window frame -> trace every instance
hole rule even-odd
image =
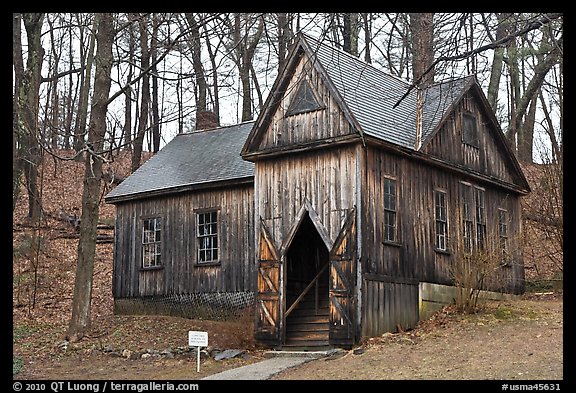
[[[475,209],[474,204],[474,189],[473,184],[461,181],[459,193],[460,193],[461,215],[462,239],[465,253],[472,253],[475,248],[474,220],[474,216],[471,209]],[[464,191],[466,189],[466,194]]]
[[[388,176],[384,176],[382,185],[383,197],[383,206],[384,212],[382,234],[384,244],[395,245],[399,245],[398,224],[398,199],[399,191],[398,182],[396,178]],[[394,185],[394,194],[388,193],[387,190],[387,181]],[[390,206],[389,202],[387,202],[387,195],[394,198],[388,200],[393,202],[393,206]],[[388,218],[392,216],[393,218],[391,225]],[[393,237],[391,240],[389,234],[392,233]],[[389,228],[392,228],[392,232],[390,232]]]
[[[509,252],[509,234],[508,227],[510,220],[510,214],[508,210],[504,208],[498,207],[498,230],[499,244],[501,256],[500,266],[504,267],[507,266],[507,267],[511,266],[511,260]],[[504,216],[504,222],[502,219]]]
[[[298,83],[296,90],[287,108],[285,113],[285,117],[297,115],[315,111],[320,110],[325,108],[325,106],[320,98],[316,92],[312,87],[310,82],[307,77],[299,82]],[[314,108],[300,109],[295,109],[298,103],[301,92],[306,89],[312,94],[315,101],[316,106]]]
[[[467,112],[462,112],[462,142],[467,145],[479,149],[480,146],[479,137],[478,119],[476,114],[472,112]],[[468,120],[470,120],[469,124],[473,125],[472,134],[471,136],[467,130],[466,124]]]
[[[214,208],[198,209],[194,211],[195,215],[195,239],[196,248],[195,265],[198,266],[202,266],[219,265],[221,262],[221,240],[219,236],[221,232],[220,227],[220,208],[216,207]],[[211,228],[215,228],[215,233],[201,234],[201,230],[200,225],[211,225]],[[214,222],[211,217],[209,223],[204,219],[202,224],[200,224],[200,217],[213,214],[217,214]],[[209,250],[212,259],[208,260],[201,260],[202,251],[205,258]],[[201,239],[209,239],[210,247],[203,247],[203,242],[206,241]],[[216,252],[216,259],[213,258],[213,253]],[[214,239],[216,241],[216,245],[214,248]]]
[[[434,238],[434,250],[440,252],[445,253],[449,253],[448,240],[448,204],[447,200],[448,198],[447,191],[443,189],[436,188],[433,193],[434,197],[434,213],[435,217]],[[442,194],[443,200],[443,205],[438,205],[438,196]],[[441,209],[440,212],[443,210],[444,217],[439,217],[439,208]],[[443,233],[439,235],[439,228],[443,226]],[[440,239],[443,239],[443,243],[444,247],[441,247],[440,243]]]
[[[162,259],[163,255],[163,247],[164,217],[161,215],[147,215],[140,218],[141,227],[140,244],[140,270],[155,270],[162,269],[164,266]],[[147,228],[146,222],[149,221],[160,222],[154,225],[154,229],[147,231],[150,232],[154,232],[154,241],[145,241]],[[155,264],[146,264],[146,259],[150,254],[155,261]],[[154,251],[151,253],[145,249],[152,247],[150,246],[154,246]],[[159,239],[155,239],[158,234]],[[160,261],[156,263],[156,258]]]
[[[487,228],[487,224],[485,196],[485,188],[474,186],[474,198],[475,220],[475,226],[476,232],[475,236],[476,244],[477,249],[481,251],[486,249]]]

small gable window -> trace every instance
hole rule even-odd
[[[477,148],[479,147],[479,140],[476,115],[464,113],[462,121],[463,126],[462,135],[462,139],[463,143],[473,146]]]
[[[297,90],[293,97],[286,114],[288,116],[300,113],[312,111],[319,109],[323,107],[320,102],[307,80],[303,80],[298,86]]]

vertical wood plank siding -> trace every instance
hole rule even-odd
[[[418,319],[418,281],[451,285],[450,266],[454,257],[454,250],[449,248],[450,254],[435,251],[435,220],[434,189],[441,189],[446,192],[447,202],[449,245],[460,244],[462,231],[459,219],[460,196],[459,191],[460,180],[485,188],[485,208],[488,238],[498,238],[498,208],[506,209],[510,214],[509,231],[514,262],[511,267],[498,269],[493,278],[487,283],[488,289],[520,294],[524,279],[522,255],[519,250],[520,218],[521,210],[520,197],[504,190],[475,182],[469,178],[427,166],[383,150],[369,147],[366,152],[365,187],[363,194],[363,227],[359,229],[362,239],[362,270],[364,274],[362,310],[363,320],[362,335],[372,336],[395,330],[398,323],[404,328],[413,326]],[[390,244],[383,242],[384,187],[382,182],[385,177],[397,179],[398,244]]]
[[[254,231],[254,208],[253,185],[248,185],[179,194],[120,203],[116,205],[116,226],[113,289],[114,296],[118,298],[188,293],[218,292],[256,291]],[[219,265],[197,265],[196,209],[208,209],[218,208],[218,221]],[[142,217],[162,217],[162,268],[157,270],[141,270]]]
[[[259,149],[264,150],[271,148],[288,146],[345,135],[353,133],[351,127],[335,98],[331,96],[330,92],[318,73],[310,62],[307,56],[303,55],[283,97],[279,106],[260,144]],[[307,79],[310,85],[322,102],[323,108],[318,110],[293,115],[285,117],[285,113],[298,90],[299,82],[303,79]]]
[[[481,109],[473,94],[469,91],[463,98],[443,126],[423,150],[423,152],[437,157],[445,161],[465,166],[477,171],[511,183],[515,181],[509,167],[510,163],[501,158],[508,154],[495,141],[493,134],[501,131],[494,129],[490,129],[491,123]],[[462,143],[462,113],[471,113],[476,115],[480,149],[475,147]]]
[[[280,248],[296,219],[297,213],[307,199],[318,215],[320,221],[326,229],[331,239],[335,240],[344,222],[347,212],[354,207],[356,194],[355,168],[356,158],[356,150],[354,145],[340,146],[337,150],[323,150],[301,153],[289,156],[277,157],[273,160],[258,161],[256,167],[255,186],[258,190],[259,199],[256,203],[256,212],[258,216],[262,217],[270,231],[275,244]]]
[[[459,220],[459,208],[460,204],[459,185],[462,180],[485,188],[485,208],[488,238],[497,236],[498,226],[498,208],[503,208],[509,211],[511,220],[509,227],[510,238],[517,241],[520,233],[520,219],[521,209],[519,197],[502,189],[488,187],[473,180],[427,166],[420,165],[416,162],[377,149],[367,148],[367,184],[364,199],[365,224],[362,232],[364,248],[363,254],[364,272],[402,279],[411,279],[450,285],[451,281],[449,271],[452,255],[435,251],[435,228],[434,189],[441,189],[446,191],[448,214],[448,229],[449,245],[461,244],[461,226]],[[398,244],[388,244],[383,242],[383,213],[384,209],[383,180],[386,176],[398,178],[397,210],[398,214]],[[521,278],[519,269],[502,269],[506,290],[514,293]],[[517,267],[522,265],[521,256],[518,251],[515,255]],[[518,249],[512,244],[511,249]]]

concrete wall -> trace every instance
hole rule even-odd
[[[429,318],[432,313],[447,305],[455,303],[458,289],[457,287],[426,282],[420,282],[419,287],[419,318],[420,320]],[[510,300],[517,299],[519,295],[489,291],[481,291],[478,299],[495,300]]]

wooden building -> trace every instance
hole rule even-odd
[[[238,125],[178,135],[105,197],[106,201],[116,205],[113,285],[116,313],[144,313],[171,314],[191,317],[224,318],[241,313],[246,306],[254,302],[256,283],[253,240],[254,227],[253,164],[242,160],[239,151],[254,122],[247,122]]]
[[[114,269],[114,295],[117,301],[147,296],[198,293],[252,293],[256,311],[256,339],[275,347],[351,346],[361,338],[413,327],[422,315],[422,303],[454,283],[451,270],[461,249],[471,251],[498,246],[503,259],[483,288],[517,295],[524,291],[524,266],[517,243],[521,228],[520,196],[529,193],[529,186],[475,77],[468,77],[443,81],[404,96],[410,85],[346,53],[305,35],[298,36],[258,118],[252,123],[179,136],[106,197],[109,202],[118,204]],[[218,243],[216,263],[204,265],[199,229],[208,220],[217,222]],[[159,266],[146,267],[150,217],[161,223]],[[227,176],[220,176],[219,168],[229,153]],[[201,182],[192,171],[211,172]],[[182,180],[182,184],[163,184],[164,178]],[[191,152],[202,143],[203,156]],[[219,135],[216,145],[207,135]],[[218,216],[198,215],[216,211]]]

